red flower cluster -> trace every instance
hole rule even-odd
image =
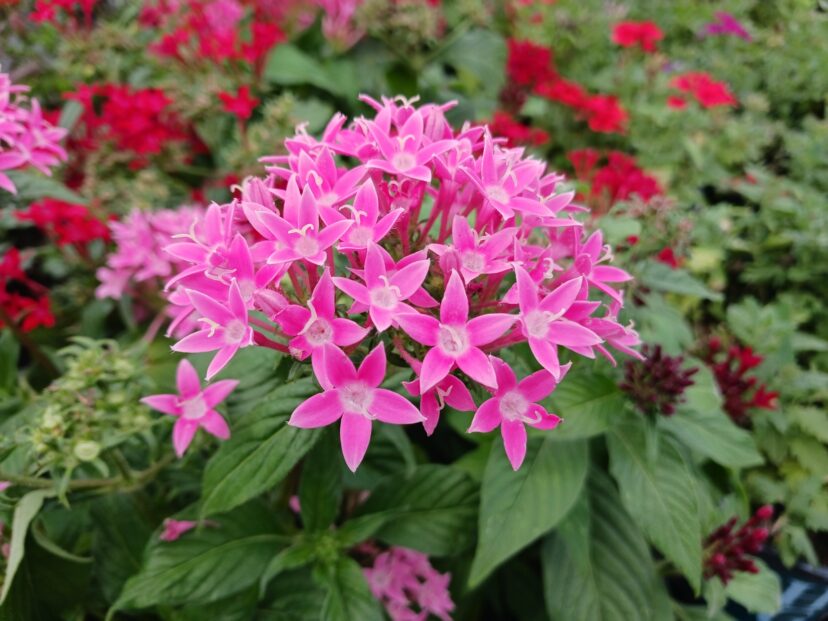
[[[738,521],[738,517],[733,517],[725,524],[717,529],[707,537],[704,543],[706,552],[704,563],[704,578],[719,577],[723,584],[727,584],[736,572],[758,573],[758,568],[753,560],[748,556],[757,554],[762,548],[769,535],[768,523],[773,518],[773,508],[770,504],[759,508],[753,516],[737,531],[733,531]]]
[[[745,427],[749,424],[748,414],[751,408],[770,410],[776,409],[779,393],[768,390],[764,384],[758,384],[758,378],[748,376],[749,371],[759,366],[765,360],[749,347],[731,346],[725,351],[719,338],[713,337],[708,344],[708,351],[705,358],[712,370],[724,399],[724,408],[733,421]]]
[[[646,357],[642,360],[628,360],[625,364],[625,378],[619,387],[630,396],[638,409],[645,414],[661,414],[667,416],[673,415],[677,404],[682,403],[685,390],[694,383],[692,376],[698,372],[698,368],[683,369],[684,358],[680,356],[671,356],[664,354],[660,345],[653,347],[645,344],[640,351]]]
[[[0,260],[0,302],[4,315],[20,325],[21,330],[28,332],[40,326],[51,327],[55,325],[55,319],[51,311],[46,288],[29,277],[22,268],[20,255],[16,248],[11,248],[3,254]],[[4,327],[4,323],[0,319],[0,328]]]
[[[32,21],[40,23],[46,22],[55,24],[61,12],[66,14],[71,20],[75,20],[79,11],[83,16],[84,22],[87,27],[91,26],[93,9],[98,0],[36,0],[33,12],[28,16]]]
[[[154,88],[136,89],[127,85],[101,84],[97,85],[80,85],[76,91],[67,95],[67,99],[78,101],[85,108],[81,120],[81,135],[73,134],[70,147],[76,152],[93,152],[98,150],[103,143],[113,143],[119,150],[130,152],[137,156],[131,163],[132,168],[141,168],[147,165],[147,156],[160,154],[168,143],[189,141],[193,139],[191,133],[171,108],[172,102],[162,90]]]
[[[526,92],[530,91],[549,100],[560,103],[575,110],[578,117],[585,121],[592,131],[604,133],[624,133],[628,119],[628,114],[616,97],[608,95],[592,95],[578,83],[568,80],[558,75],[552,61],[552,53],[549,48],[526,41],[510,40],[507,64],[507,73],[510,83],[501,95],[501,99],[508,103],[513,102],[520,105],[525,97]]]
[[[510,114],[504,111],[495,111],[492,120],[488,124],[493,134],[507,138],[507,144],[512,147],[523,145],[539,146],[549,142],[549,134],[541,129],[528,126],[521,123]]]
[[[158,54],[180,60],[195,58],[216,62],[233,61],[244,61],[261,69],[263,59],[272,48],[286,39],[273,11],[266,2],[243,3],[237,0],[190,0],[174,4],[161,0],[156,5],[146,5],[141,14],[142,25],[162,28],[167,31],[152,48]],[[250,4],[254,5],[252,12],[246,7]]]
[[[249,86],[240,86],[235,95],[224,90],[217,95],[222,102],[224,110],[236,116],[242,122],[249,119],[257,105],[261,102],[259,99],[251,95]]]
[[[708,108],[720,106],[735,106],[738,102],[726,83],[714,80],[707,72],[689,72],[673,77],[670,82],[670,86],[684,94],[670,96],[667,102],[670,107],[678,109],[684,108],[687,104],[686,96],[692,96],[703,108]]]
[[[636,195],[645,202],[664,192],[657,180],[639,167],[634,157],[617,151],[607,152],[607,164],[597,167],[602,156],[598,151],[588,148],[569,152],[567,156],[573,166],[576,178],[591,183],[589,199],[598,208],[601,204],[607,209],[617,201],[626,200]]]
[[[664,32],[652,21],[625,21],[615,25],[612,34],[612,42],[622,47],[640,47],[644,52],[651,53],[655,52],[657,48],[656,43],[664,38]]]
[[[107,225],[91,215],[85,206],[52,199],[46,198],[38,202],[34,203],[27,209],[16,212],[15,217],[20,221],[32,223],[58,244],[62,246],[72,244],[82,247],[96,239],[109,240],[109,229]]]

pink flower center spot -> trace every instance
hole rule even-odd
[[[508,203],[510,197],[508,193],[502,186],[496,185],[486,186],[486,195],[491,201],[499,203],[504,204]]]
[[[182,402],[180,405],[183,418],[189,420],[199,420],[207,413],[208,408],[201,395],[200,394],[192,398]]]
[[[442,324],[439,326],[438,339],[438,345],[441,351],[447,355],[454,357],[460,356],[468,350],[469,346],[469,340],[467,331],[464,326],[454,326]]]
[[[548,334],[551,315],[545,311],[539,310],[532,310],[524,318],[524,323],[528,336],[534,338],[544,338]]]
[[[233,319],[226,326],[224,332],[225,341],[229,344],[236,344],[241,342],[245,335],[247,327],[241,320]]]
[[[416,159],[413,154],[406,152],[397,152],[392,158],[391,163],[396,170],[403,172],[413,169],[416,164]]]
[[[482,253],[473,251],[469,251],[462,254],[461,259],[462,266],[469,271],[479,273],[485,268],[486,260],[485,256]]]
[[[513,390],[506,393],[499,399],[499,407],[502,417],[510,421],[523,420],[529,404],[525,397],[518,392]]]
[[[319,244],[315,238],[302,233],[300,237],[296,242],[294,246],[295,251],[303,257],[307,258],[312,257],[319,252]]]
[[[363,226],[359,226],[352,228],[349,234],[349,239],[351,243],[357,246],[367,246],[368,242],[373,240],[373,231],[371,228]]]
[[[346,412],[362,415],[368,418],[373,418],[368,409],[371,405],[373,401],[373,389],[361,382],[352,382],[340,388],[338,392],[341,405]]]
[[[244,280],[242,281],[237,281],[242,298],[246,301],[250,301],[251,300],[256,289],[255,283],[250,280]]]
[[[399,301],[400,297],[400,292],[399,288],[391,285],[387,285],[374,288],[370,292],[371,305],[388,310],[395,308]]]
[[[303,333],[308,342],[313,346],[321,346],[331,341],[333,337],[333,332],[331,324],[327,321],[318,317],[309,324]]]

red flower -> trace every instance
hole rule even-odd
[[[577,179],[587,179],[591,178],[595,167],[602,156],[597,150],[590,148],[570,151],[567,156],[575,171]]]
[[[92,216],[84,206],[53,199],[46,198],[38,202],[34,203],[26,210],[16,212],[15,217],[20,221],[32,223],[61,246],[71,244],[83,246],[96,239],[109,240],[109,229],[105,223]]]
[[[552,51],[548,48],[529,41],[520,41],[513,39],[508,39],[508,54],[506,70],[510,81],[521,86],[532,86],[544,80],[551,78],[554,74],[552,66]]]
[[[759,508],[753,516],[747,520],[742,527],[734,531],[738,518],[734,517],[712,532],[705,540],[704,576],[707,580],[717,576],[726,585],[736,572],[758,573],[759,569],[749,556],[759,554],[770,533],[768,526],[773,516],[773,508],[770,504]]]
[[[570,107],[577,108],[584,106],[587,101],[589,96],[585,89],[578,83],[561,78],[554,78],[540,83],[535,88],[535,93],[549,100],[558,102]]]
[[[664,247],[655,257],[656,261],[660,262],[667,265],[673,269],[677,269],[680,268],[685,259],[677,257],[671,247]]]
[[[674,109],[684,109],[687,105],[687,101],[681,96],[672,95],[667,98],[667,106]]]
[[[17,248],[12,248],[5,252],[0,260],[0,305],[6,315],[16,322],[20,323],[21,331],[28,332],[40,326],[51,327],[55,325],[55,318],[51,312],[46,288],[29,277],[22,268],[20,256]],[[1,320],[0,327],[4,327]]]
[[[251,96],[249,86],[242,86],[238,88],[236,95],[230,93],[225,91],[220,92],[218,95],[223,104],[223,109],[228,112],[235,115],[242,122],[250,118],[255,108],[261,102],[258,98]]]
[[[684,93],[690,94],[702,107],[707,108],[719,106],[735,106],[738,102],[726,83],[714,80],[710,75],[704,72],[690,72],[673,77],[670,86]],[[678,107],[672,103],[668,99],[668,104],[672,107]]]
[[[618,45],[624,47],[633,47],[637,45],[644,51],[650,53],[655,52],[657,42],[663,39],[664,34],[660,28],[652,21],[627,21],[616,24],[612,33],[612,41]]]
[[[545,144],[549,139],[549,134],[541,129],[533,128],[522,124],[505,111],[496,111],[492,119],[488,124],[493,134],[507,138],[509,146],[529,145],[538,146]]]
[[[616,97],[608,95],[596,95],[588,98],[582,108],[582,113],[586,118],[589,128],[595,132],[608,133],[621,133],[625,132],[628,115]]]

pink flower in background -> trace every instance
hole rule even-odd
[[[514,470],[519,469],[524,459],[527,446],[527,436],[525,425],[545,430],[554,429],[561,421],[560,417],[549,413],[537,402],[549,396],[569,369],[569,363],[560,369],[560,376],[558,380],[545,370],[535,372],[518,382],[515,374],[511,367],[499,358],[491,357],[496,374],[498,386],[492,398],[483,403],[476,411],[468,432],[490,432],[499,426],[507,456]]]
[[[430,348],[423,361],[420,376],[420,390],[427,392],[448,375],[455,365],[477,382],[493,388],[497,385],[493,368],[489,360],[479,347],[489,344],[510,328],[517,318],[513,315],[498,313],[483,315],[469,319],[469,302],[461,276],[456,271],[452,271],[440,307],[440,321],[429,315],[415,313],[401,314],[397,319],[403,330],[416,341]]]
[[[314,0],[323,9],[322,24],[322,31],[328,41],[332,42],[340,51],[344,51],[356,44],[364,34],[364,30],[356,24],[355,15],[364,0]]]
[[[159,537],[160,540],[167,542],[175,541],[185,533],[197,527],[199,522],[195,521],[185,520],[177,520],[170,518],[166,518],[163,523],[163,530]]]
[[[385,607],[392,621],[424,621],[429,615],[433,615],[444,621],[451,621],[451,613],[455,607],[448,588],[451,578],[449,573],[442,574],[434,569],[425,554],[405,548],[393,547],[375,556],[371,567],[366,567],[363,571],[372,593]]]
[[[719,11],[715,13],[715,20],[702,28],[700,36],[713,36],[717,35],[730,36],[734,36],[749,42],[752,41],[752,37],[740,21],[731,14],[723,11]]]
[[[179,394],[161,394],[144,397],[141,402],[159,411],[177,417],[173,430],[173,443],[177,456],[182,457],[199,427],[222,440],[229,438],[230,431],[225,420],[214,408],[227,397],[238,384],[237,380],[223,380],[202,388],[196,370],[188,360],[184,359],[178,365],[176,381]]]
[[[369,445],[373,420],[396,424],[411,424],[424,420],[418,410],[404,397],[394,392],[379,387],[385,377],[386,361],[384,346],[380,344],[367,355],[357,371],[349,358],[338,348],[330,348],[324,353],[325,377],[319,379],[325,391],[311,397],[295,409],[289,421],[290,425],[302,428],[313,428],[326,426],[340,420],[340,436],[342,451],[347,465],[353,472],[359,466]]]

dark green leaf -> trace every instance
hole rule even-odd
[[[756,559],[754,561],[759,569],[759,573],[755,574],[744,572],[737,572],[725,588],[726,595],[752,612],[772,614],[778,611],[781,605],[781,588],[779,576],[760,560]]]
[[[565,381],[560,384],[551,397],[552,410],[564,419],[555,432],[557,438],[566,439],[585,438],[604,433],[620,415],[624,406],[624,397],[613,380],[605,376],[588,371],[574,371],[568,374]]]
[[[339,438],[335,428],[322,430],[322,437],[307,455],[303,463],[299,491],[302,522],[306,531],[318,531],[328,528],[337,516],[342,496],[342,463]]]
[[[331,567],[320,567],[315,573],[315,577],[327,592],[323,605],[320,621],[383,621],[384,617],[378,601],[372,594],[360,566],[352,559],[348,557],[340,557]]]
[[[260,604],[255,617],[256,621],[320,621],[322,613],[323,602],[326,596],[326,590],[319,585],[312,577],[310,567],[301,569],[283,572],[270,582],[264,601]]]
[[[693,277],[690,273],[683,269],[674,269],[662,263],[655,261],[647,261],[641,265],[635,277],[643,285],[657,291],[681,294],[716,301],[722,300],[722,295],[709,289],[705,284]]]
[[[588,451],[585,441],[555,441],[551,437],[555,432],[549,432],[549,438],[530,438],[523,466],[517,471],[513,470],[504,452],[502,441],[496,441],[492,449],[482,483],[478,542],[469,580],[471,586],[477,585],[499,565],[552,528],[565,517],[581,492],[586,478],[588,462]]]
[[[6,562],[6,569],[0,597],[0,606],[5,601],[14,580],[15,575],[25,553],[25,543],[30,524],[41,508],[45,499],[55,495],[54,490],[37,490],[26,493],[16,504],[12,521],[10,546]]]
[[[23,171],[5,171],[17,188],[17,198],[22,202],[32,202],[47,197],[77,204],[86,204],[86,200],[52,177],[48,177],[37,172]]]

